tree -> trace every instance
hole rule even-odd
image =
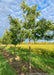
[[[15,46],[15,50],[14,54],[16,55],[16,46],[17,44],[22,42],[24,39],[21,38],[23,38],[22,34],[23,30],[22,31],[21,21],[17,18],[13,18],[13,17],[9,15],[8,17],[9,19],[10,26],[9,30],[11,34],[11,41],[12,39],[11,44],[14,44]]]
[[[2,43],[8,45],[6,44],[11,44],[10,33],[11,32],[8,32],[7,28],[4,34],[2,39]]]
[[[29,72],[31,72],[31,50],[30,41],[34,38],[34,34],[31,32],[35,29],[36,25],[36,20],[38,17],[39,15],[40,17],[40,11],[37,11],[37,5],[35,5],[31,6],[31,7],[26,4],[24,0],[21,4],[21,8],[23,11],[23,19],[24,17],[23,22],[23,27],[25,31],[25,35],[26,39],[29,39]]]

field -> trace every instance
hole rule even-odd
[[[39,44],[33,45],[35,44],[31,45],[31,63],[32,67],[36,69],[38,71],[39,69],[39,72],[42,72],[51,74],[52,72],[52,75],[54,75],[54,44],[46,44],[48,45],[44,44],[46,45],[41,44],[40,46],[40,44],[38,45]],[[24,44],[24,46],[22,43],[21,45],[17,45],[16,48],[16,55],[19,56],[19,57],[27,62],[29,61],[29,45],[28,44]],[[14,53],[14,51],[15,49],[13,45],[12,46],[8,45],[6,46],[1,46],[0,48],[1,48],[7,51],[12,53],[13,55]],[[27,70],[26,71],[28,72],[28,70],[24,69],[26,68],[24,66],[23,71]]]

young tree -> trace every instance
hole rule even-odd
[[[26,4],[24,0],[21,4],[21,8],[23,11],[23,19],[24,17],[23,22],[23,29],[24,27],[26,39],[29,39],[29,72],[31,72],[31,50],[30,41],[34,38],[34,34],[31,32],[35,29],[36,25],[36,20],[38,17],[39,15],[40,17],[40,11],[37,11],[37,5],[35,5],[31,6],[31,7]]]
[[[21,38],[23,38],[22,33],[23,29],[22,31],[21,21],[17,18],[13,18],[13,17],[9,15],[8,18],[9,16],[9,20],[10,26],[9,30],[11,34],[11,41],[12,39],[11,44],[14,44],[15,46],[15,52],[14,52],[16,56],[16,46],[17,44],[22,42],[24,39]]]
[[[4,34],[2,39],[2,43],[8,45],[6,44],[11,44],[10,33],[11,32],[8,32],[7,28]]]

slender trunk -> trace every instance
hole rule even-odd
[[[29,42],[29,73],[31,73],[31,50],[30,39]]]
[[[15,46],[15,50],[14,54],[16,57],[16,44]]]

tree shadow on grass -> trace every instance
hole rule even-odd
[[[0,55],[0,75],[16,75],[14,69],[10,67],[10,66],[4,58],[3,59],[1,52]]]
[[[16,74],[16,75],[20,75],[25,74],[23,75],[27,74],[25,73],[28,72],[28,65],[26,61],[25,63],[25,60],[20,59],[20,57],[19,56],[15,56],[8,52],[9,51],[4,50],[0,50],[0,51],[2,54],[2,55],[7,61],[11,67],[15,70]],[[7,74],[5,75],[15,75],[13,74],[9,74],[11,73]],[[5,66],[7,66],[6,69],[7,70],[8,70],[7,67],[8,69],[8,65]],[[9,70],[8,72],[10,72]],[[1,75],[3,75],[2,73]],[[5,73],[6,73],[6,72],[5,71]],[[14,73],[14,72],[13,71],[13,73]]]

